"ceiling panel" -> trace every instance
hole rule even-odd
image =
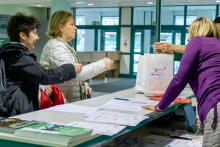
[[[68,0],[71,1],[71,6],[74,7],[117,7],[136,6],[155,6],[156,4],[156,0],[81,0],[83,1],[75,0]],[[220,3],[216,2],[216,0],[162,0],[162,4],[163,6],[174,5],[213,5],[220,4]],[[0,0],[0,5],[7,4],[17,4],[25,6],[37,7],[37,5],[42,5],[42,7],[50,7],[51,5],[51,0]],[[149,4],[146,2],[153,2],[153,4]],[[90,3],[94,4],[91,6],[87,5]]]

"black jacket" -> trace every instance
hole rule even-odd
[[[46,69],[39,64],[35,55],[28,50],[24,45],[17,43],[16,44],[8,43],[0,48],[0,56],[4,59],[5,63],[5,68],[7,80],[7,86],[9,87],[10,97],[10,101],[9,101],[11,108],[11,112],[10,116],[21,114],[34,111],[39,110],[38,94],[39,92],[39,84],[46,85],[56,84],[65,82],[72,79],[76,77],[75,69],[72,64],[66,64],[56,68],[52,69]]]

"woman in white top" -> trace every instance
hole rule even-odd
[[[46,68],[54,68],[67,63],[81,63],[79,58],[77,54],[72,46],[69,42],[75,38],[77,28],[76,27],[71,13],[63,11],[56,11],[52,16],[49,22],[48,30],[46,34],[51,38],[45,45],[41,55],[40,63]],[[83,66],[81,73],[77,75],[75,79],[69,81],[61,84],[57,84],[58,88],[60,89],[63,94],[65,103],[68,103],[81,100],[86,99],[86,95],[89,91],[90,94],[92,90],[85,81],[86,80],[91,78],[105,71],[106,70],[110,70],[112,65],[114,61],[107,58],[103,58],[102,60]]]

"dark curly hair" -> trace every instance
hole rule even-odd
[[[216,17],[214,21],[214,23],[220,23],[220,17]]]
[[[14,16],[12,16],[8,22],[7,31],[7,33],[11,42],[20,42],[20,38],[19,33],[21,32],[25,33],[29,38],[29,34],[31,30],[38,29],[41,25],[39,21],[33,16],[27,16],[23,13],[19,12]]]

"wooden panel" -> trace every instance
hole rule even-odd
[[[111,51],[107,52],[107,57],[113,60],[120,60],[121,58],[121,52],[119,51]]]
[[[81,62],[91,62],[92,58],[92,53],[90,52],[77,52],[77,54]]]
[[[119,77],[119,71],[121,56],[121,52],[119,51],[107,51],[109,52],[103,51],[94,51],[90,52],[77,52],[78,55],[80,60],[82,61],[80,62],[91,62],[100,61],[98,60],[105,58],[103,57],[107,57],[113,60],[114,60],[114,64],[112,66],[110,71],[107,71],[107,76],[110,77],[115,77],[115,78]],[[104,79],[106,75],[106,73],[104,72],[94,77],[94,79]]]
[[[105,56],[106,58],[106,52],[102,51],[97,51],[99,52],[92,52],[92,62],[99,61],[99,60],[104,58]]]
[[[105,77],[106,73],[104,72],[92,78],[95,79],[105,79]]]
[[[112,69],[118,69],[119,67],[119,61],[114,61],[114,63],[111,68]]]

